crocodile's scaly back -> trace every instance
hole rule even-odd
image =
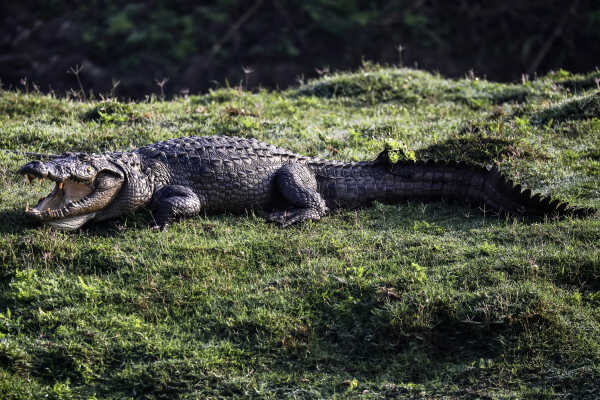
[[[261,159],[264,161],[271,162],[279,158],[283,160],[308,160],[312,158],[304,157],[285,149],[250,138],[231,137],[223,136],[204,136],[202,137],[183,137],[155,143],[140,147],[134,151],[149,159],[156,158],[197,157],[208,160],[234,161],[242,159]]]

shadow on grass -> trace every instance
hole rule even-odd
[[[0,221],[3,221],[0,224],[0,233],[10,234],[14,234],[21,233],[25,230],[39,226],[36,222],[26,216],[23,210],[17,209],[10,210],[4,210],[0,211]]]
[[[223,340],[231,342],[249,356],[255,353],[261,366],[267,365],[274,376],[299,378],[304,374],[328,374],[330,382],[318,389],[328,393],[346,389],[345,380],[360,377],[361,383],[370,381],[377,384],[388,379],[397,382],[427,383],[435,381],[448,383],[448,379],[466,379],[479,373],[470,367],[482,360],[498,359],[506,349],[504,340],[515,333],[507,326],[498,324],[491,326],[461,323],[454,318],[449,311],[443,312],[444,305],[439,304],[439,313],[432,327],[406,330],[396,322],[386,306],[386,301],[375,287],[362,291],[357,287],[341,287],[335,282],[327,286],[318,288],[335,294],[326,302],[317,291],[307,294],[305,305],[310,317],[310,327],[298,327],[285,332],[274,330],[270,324],[253,320],[239,321],[235,324],[221,324],[216,320],[211,321],[210,330],[203,332],[201,341],[208,342]],[[272,382],[273,389],[279,385],[282,391],[288,382]]]
[[[381,214],[393,218],[388,222],[378,220],[375,229],[385,231],[398,227],[394,222],[395,218],[402,218],[404,223],[412,221],[423,221],[436,224],[444,228],[454,228],[463,223],[467,223],[466,229],[470,229],[474,225],[488,224],[501,225],[516,218],[487,211],[478,207],[466,205],[458,201],[440,200],[427,202],[410,201],[389,205],[377,203],[373,205],[360,208],[359,210],[369,210],[375,214],[378,207],[391,208],[391,212],[380,210]],[[152,213],[148,210],[143,210],[130,215],[106,221],[92,222],[87,223],[75,232],[81,231],[90,236],[105,237],[113,237],[121,232],[129,230],[143,231],[153,227],[156,223]],[[42,228],[43,224],[31,219],[20,210],[2,210],[0,214],[0,218],[3,222],[0,226],[0,233],[8,233],[17,234],[29,229]],[[239,218],[247,218],[247,214],[238,214],[225,213],[204,215],[204,218],[216,218],[221,215]],[[344,214],[347,210],[341,209],[330,214],[330,218],[340,218],[347,220],[354,217]],[[544,218],[521,216],[517,219],[524,223],[539,223]],[[262,218],[267,214],[258,209],[255,214]],[[170,229],[183,221],[182,220],[172,222]],[[270,225],[280,227],[275,222]]]
[[[258,375],[270,372],[255,379],[269,379],[269,390],[277,393],[297,389],[303,386],[310,386],[324,396],[347,389],[347,379],[359,377],[361,383],[384,384],[386,380],[397,382],[425,383],[433,381],[458,384],[479,374],[478,370],[470,367],[482,360],[496,359],[502,355],[501,335],[504,331],[491,329],[477,331],[471,327],[456,327],[453,322],[441,323],[430,331],[414,332],[406,336],[399,333],[380,311],[382,304],[374,291],[363,295],[358,304],[343,310],[319,304],[311,310],[320,314],[314,318],[318,325],[309,330],[297,329],[291,332],[279,332],[267,323],[251,320],[235,324],[222,324],[215,318],[201,330],[197,329],[185,335],[189,341],[202,344],[213,343],[226,343],[230,353],[226,358],[231,364],[256,369]],[[119,374],[104,379],[120,388],[136,387],[136,390],[158,397],[188,392],[191,385],[209,392],[218,386],[223,393],[243,396],[251,379],[233,380],[222,374],[216,374],[201,368],[199,363],[174,356],[170,359],[148,354],[143,346],[127,359],[138,368],[127,375]],[[320,376],[327,375],[327,382],[307,384],[303,376]],[[121,367],[123,352],[116,352],[111,358],[115,363],[115,372]]]
[[[316,298],[313,311],[321,318],[317,318],[324,323],[313,331],[318,333],[317,340],[326,348],[338,352],[337,356],[343,364],[351,365],[352,360],[367,360],[370,367],[360,373],[377,375],[386,370],[386,365],[391,361],[402,363],[406,381],[421,382],[434,378],[439,372],[434,367],[435,363],[448,362],[459,364],[467,364],[482,358],[494,358],[500,355],[502,350],[499,339],[503,331],[501,326],[492,327],[483,325],[467,324],[457,321],[450,305],[441,300],[434,300],[427,302],[412,301],[387,295],[383,288],[370,287],[366,289],[350,284],[345,288],[340,288],[338,284],[332,283],[330,288],[333,293],[337,292],[339,298],[328,302],[320,302]],[[431,323],[416,323],[423,311],[431,314]],[[378,365],[381,371],[370,371],[373,365]],[[414,296],[413,292],[406,292],[404,296]],[[403,310],[399,315],[395,303]],[[421,306],[430,310],[419,310]]]
[[[415,151],[416,159],[425,159],[463,161],[483,165],[492,164],[496,161],[513,154],[518,146],[517,142],[513,140],[507,140],[499,138],[486,137],[481,134],[474,137],[467,137],[451,138],[443,142],[430,145],[426,148]]]

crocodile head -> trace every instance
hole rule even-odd
[[[125,180],[125,171],[108,157],[103,155],[79,153],[66,153],[47,162],[35,161],[29,162],[20,169],[19,173],[27,177],[30,182],[47,179],[56,183],[53,189],[46,197],[40,199],[33,208],[27,207],[25,212],[37,220],[51,225],[60,229],[71,230],[78,228],[109,206],[121,189]]]

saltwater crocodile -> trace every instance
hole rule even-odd
[[[31,161],[18,171],[29,178],[49,179],[55,182],[54,190],[30,209],[27,205],[26,213],[40,221],[62,229],[77,229],[90,220],[100,221],[121,216],[146,206],[152,208],[157,228],[163,229],[176,218],[196,215],[200,213],[239,212],[250,209],[265,210],[267,219],[285,226],[310,219],[318,220],[331,209],[342,207],[351,208],[367,205],[374,201],[396,203],[408,200],[425,201],[442,199],[457,200],[483,207],[490,211],[515,215],[580,214],[586,211],[524,191],[504,178],[496,168],[489,169],[457,163],[399,161],[393,163],[390,149],[385,150],[373,161],[345,163],[302,156],[281,148],[252,139],[218,136],[179,138],[147,145],[128,152],[112,152],[103,154],[65,153],[48,161]]]

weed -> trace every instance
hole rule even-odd
[[[121,124],[127,122],[131,117],[133,112],[130,104],[117,102],[116,100],[104,100],[96,105],[91,109],[84,113],[82,117],[83,121],[96,121],[102,124]]]

